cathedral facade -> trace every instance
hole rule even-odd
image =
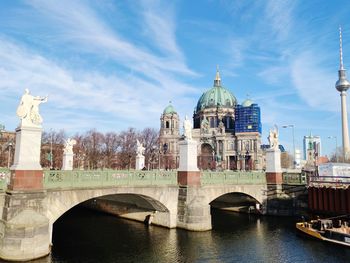
[[[263,160],[261,146],[261,128],[260,107],[249,99],[245,100],[242,104],[238,104],[234,95],[227,89],[221,85],[221,79],[218,70],[215,77],[213,88],[203,93],[199,99],[193,114],[193,123],[192,138],[198,142],[198,167],[202,170],[262,170]],[[159,164],[161,169],[174,169],[178,168],[179,156],[179,151],[178,142],[183,139],[180,133],[180,118],[173,105],[169,104],[164,110],[160,120],[161,125],[159,139]]]

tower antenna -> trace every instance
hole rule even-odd
[[[339,36],[340,44],[339,42],[340,48],[339,54],[340,58],[340,70],[343,70],[344,68],[343,63],[343,59],[342,44],[342,30],[340,25],[339,28]]]

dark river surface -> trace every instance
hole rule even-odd
[[[213,262],[350,262],[350,248],[320,242],[297,234],[294,227],[295,219],[279,217],[261,217],[216,210],[212,210],[213,230],[204,232],[190,232],[178,229],[170,229],[154,226],[148,227],[141,223],[118,218],[107,214],[99,213],[81,208],[75,208],[67,213],[56,222],[54,226],[52,256],[32,262],[85,262]]]

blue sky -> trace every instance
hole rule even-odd
[[[339,146],[341,142],[340,97],[334,86],[339,65],[339,50],[338,27],[342,24],[343,30],[344,67],[350,68],[350,20],[349,15],[350,1],[322,1],[274,0],[258,1],[248,0],[158,1],[154,0],[98,1],[43,0],[21,1],[0,1],[0,121],[9,130],[14,130],[18,123],[15,111],[25,88],[29,88],[33,95],[49,95],[49,102],[41,106],[41,113],[44,119],[44,129],[65,129],[68,134],[85,131],[92,128],[102,131],[119,131],[131,126],[140,129],[147,127],[159,128],[160,115],[170,99],[182,118],[186,115],[191,116],[201,94],[212,86],[217,63],[220,68],[223,85],[232,91],[240,103],[248,96],[262,107],[263,142],[267,142],[268,129],[274,125],[294,124],[295,128],[295,139],[297,148],[302,147],[302,137],[311,133],[322,136],[323,153],[328,154],[334,150],[335,142],[326,136],[337,136]],[[287,149],[292,148],[292,129],[280,129],[280,139]]]

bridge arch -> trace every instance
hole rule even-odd
[[[204,186],[203,189],[205,193],[206,198],[206,202],[209,206],[216,200],[228,201],[233,198],[238,197],[246,197],[246,203],[252,202],[251,203],[255,202],[261,205],[266,206],[267,199],[266,194],[266,186],[262,185],[228,185],[224,187],[220,186]]]
[[[101,197],[106,198],[120,195],[125,197],[129,196],[133,196],[145,203],[149,204],[150,211],[159,211],[154,215],[153,223],[159,225],[170,228],[176,227],[177,203],[178,192],[177,187],[148,187],[150,186],[142,187],[131,187],[121,187],[93,189],[69,189],[65,190],[61,189],[53,190],[55,189],[48,190],[45,199],[45,203],[47,206],[46,215],[49,220],[50,232],[52,237],[53,224],[61,216],[76,205]]]

